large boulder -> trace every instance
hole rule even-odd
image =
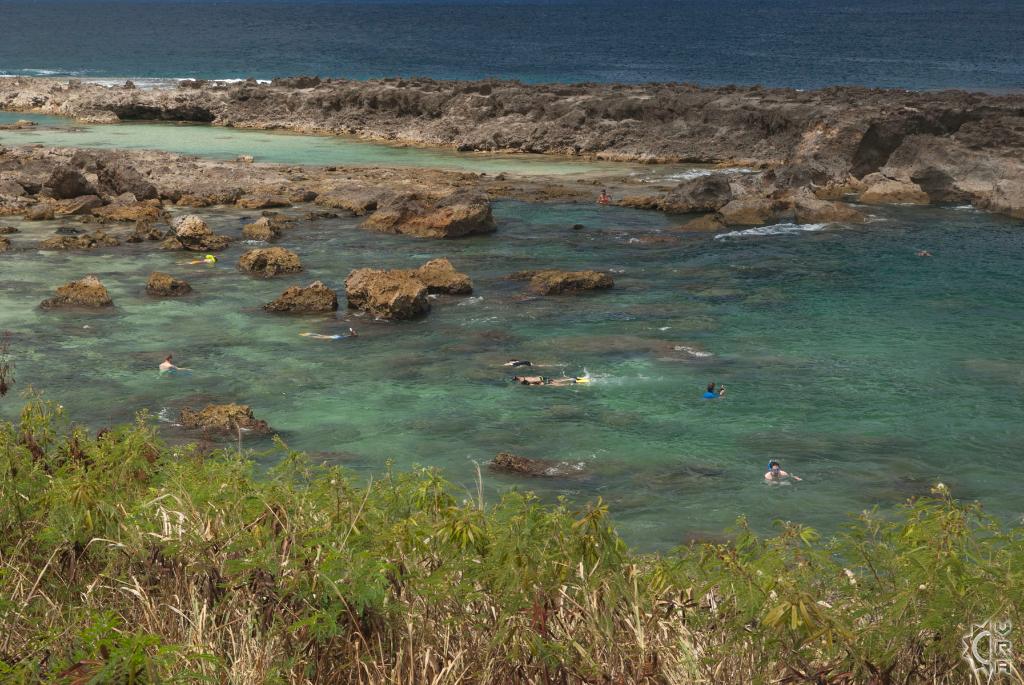
[[[808,193],[799,195],[794,199],[793,208],[795,222],[799,224],[844,223],[863,223],[865,219],[864,215],[848,205],[843,203],[818,199],[813,195]]]
[[[473,285],[471,279],[466,275],[457,271],[448,259],[440,258],[428,261],[420,267],[412,271],[413,275],[421,281],[427,288],[429,293],[434,294],[468,295],[473,293]]]
[[[978,198],[975,203],[978,207],[1010,216],[1011,217],[1024,220],[1024,181],[1016,180],[1001,180],[995,184],[991,191]]]
[[[489,201],[483,196],[468,192],[456,192],[436,202],[414,195],[405,195],[392,198],[364,221],[363,226],[372,230],[388,233],[396,233],[427,238],[458,238],[470,235],[494,232],[496,228]]]
[[[191,286],[185,281],[174,277],[169,274],[161,272],[153,272],[149,277],[147,282],[146,291],[149,295],[165,297],[176,297],[186,295],[192,291]]]
[[[712,212],[722,208],[734,198],[728,177],[722,174],[711,174],[682,181],[675,189],[666,194],[660,203],[660,209],[667,212],[676,213]]]
[[[302,271],[302,266],[298,256],[292,251],[279,247],[253,249],[246,252],[239,258],[238,269],[245,272],[271,277],[286,273],[293,273]]]
[[[280,225],[271,222],[270,218],[263,216],[258,219],[254,222],[243,226],[242,233],[247,239],[268,242],[275,240],[280,237],[281,233]]]
[[[409,270],[382,270],[365,268],[352,271],[345,282],[348,307],[365,311],[379,318],[403,320],[425,315],[430,309],[427,286]]]
[[[778,218],[781,208],[778,202],[767,198],[755,197],[735,198],[719,209],[719,215],[725,224],[731,226],[754,226],[766,224]]]
[[[69,282],[57,288],[57,295],[42,302],[40,306],[44,309],[51,309],[65,307],[77,307],[102,308],[114,306],[112,300],[107,290],[97,277],[90,275],[81,279]]]
[[[187,215],[180,218],[174,225],[174,236],[165,242],[164,247],[170,249],[183,249],[194,251],[210,252],[225,249],[231,241],[228,237],[215,234],[213,232],[202,218],[196,215]]]
[[[133,167],[124,162],[118,161],[107,163],[98,161],[96,166],[99,186],[109,195],[119,195],[130,192],[138,201],[156,199],[159,195],[157,187],[147,179]]]
[[[80,171],[67,164],[61,164],[54,168],[48,180],[44,183],[45,187],[50,189],[53,197],[57,199],[70,199],[85,195],[98,195],[97,190],[85,177]]]
[[[231,403],[220,405],[211,404],[198,411],[190,407],[184,407],[180,414],[180,423],[183,428],[193,430],[201,430],[212,433],[234,434],[239,430],[249,431],[265,434],[272,432],[266,421],[256,419],[250,406]]]
[[[545,295],[552,295],[573,294],[586,291],[610,289],[615,285],[611,276],[605,273],[591,270],[577,271],[543,270],[513,273],[510,277],[515,280],[529,280],[529,289],[536,294]]]
[[[336,311],[338,307],[338,300],[336,292],[320,281],[316,281],[305,287],[292,286],[286,289],[278,298],[264,306],[265,310],[275,312],[300,313],[319,313]]]
[[[918,185],[908,180],[903,180],[883,178],[872,183],[860,194],[859,201],[864,204],[876,205],[887,204],[929,204],[929,197]]]

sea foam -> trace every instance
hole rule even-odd
[[[801,224],[784,223],[758,227],[742,230],[729,232],[716,235],[714,240],[724,240],[737,238],[762,237],[780,235],[792,235],[807,232],[817,232],[825,229],[828,224]]]

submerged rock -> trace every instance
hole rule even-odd
[[[2,236],[0,236],[0,252],[6,252],[10,250],[12,246],[10,239]]]
[[[305,287],[295,286],[288,287],[278,298],[264,306],[265,310],[275,312],[300,313],[320,313],[336,311],[338,307],[338,300],[336,292],[320,281],[316,281]]]
[[[17,233],[21,232],[16,227],[12,226],[0,226],[0,235],[8,235]]]
[[[97,230],[93,234],[73,235],[61,235],[47,239],[40,243],[39,248],[45,250],[59,250],[92,249],[103,247],[112,247],[120,245],[120,241],[101,230]]]
[[[76,306],[94,308],[102,308],[114,306],[112,300],[107,290],[96,276],[90,275],[81,279],[69,282],[57,288],[57,295],[42,302],[39,306],[44,309],[50,309]]]
[[[429,313],[430,305],[427,295],[429,291],[426,285],[409,270],[382,270],[365,268],[352,271],[345,281],[346,293],[349,308],[360,309],[380,318],[402,320],[415,318]]]
[[[578,465],[545,459],[535,459],[501,451],[488,465],[491,470],[533,477],[562,477],[579,474],[582,470]]]
[[[220,405],[211,404],[198,411],[190,407],[184,407],[180,413],[180,422],[182,427],[192,430],[200,430],[216,433],[234,434],[238,429],[265,434],[272,432],[266,421],[256,419],[251,408],[247,405],[243,405],[231,403]]]
[[[246,252],[239,258],[238,269],[245,272],[271,277],[286,273],[293,273],[302,271],[302,266],[298,256],[292,251],[279,247],[253,249]]]
[[[540,271],[528,271],[512,273],[509,277],[514,280],[529,280],[529,290],[537,294],[544,295],[551,295],[572,294],[587,291],[609,289],[615,285],[611,276],[605,273],[589,270],[577,271],[542,270]]]
[[[186,215],[175,222],[174,236],[165,241],[164,249],[184,249],[192,251],[217,251],[225,249],[231,241],[228,237],[214,234],[205,221],[197,215]]]
[[[161,272],[153,272],[149,277],[146,288],[147,293],[154,296],[175,297],[186,295],[192,291],[191,287],[186,281],[175,278],[169,274]]]

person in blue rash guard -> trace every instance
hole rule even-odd
[[[716,384],[713,382],[708,384],[707,389],[702,396],[705,399],[715,399],[724,396],[726,389],[724,386],[720,386],[716,391]]]

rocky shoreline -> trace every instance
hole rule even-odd
[[[730,192],[702,202],[673,201],[671,194],[630,193],[625,204],[682,213],[717,212],[704,226],[729,225],[739,209],[745,220],[736,225],[792,218],[800,196],[831,202],[856,194],[864,202],[963,203],[1024,219],[1024,95],[994,95],[956,91],[926,93],[845,87],[811,91],[735,87],[703,88],[682,84],[610,85],[531,85],[500,81],[461,82],[414,79],[351,81],[298,77],[263,83],[182,82],[177,88],[140,90],[129,83],[116,87],[47,78],[0,79],[0,109],[60,115],[95,123],[141,120],[205,122],[220,126],[348,135],[397,143],[454,148],[465,151],[516,151],[624,161],[705,163],[751,167],[762,172],[729,178]],[[470,186],[499,196],[516,194],[496,181],[463,174],[455,185]],[[590,195],[593,189],[562,186],[553,197]],[[758,201],[724,211],[719,211],[738,198]],[[409,182],[434,172],[403,172]],[[230,195],[204,198],[236,203],[241,199]],[[187,192],[172,201],[195,201]]]

